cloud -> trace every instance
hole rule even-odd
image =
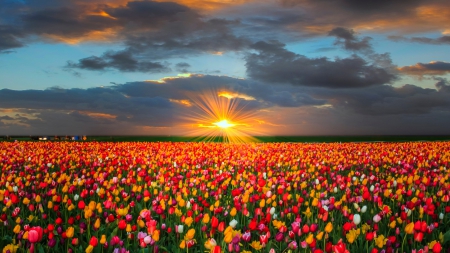
[[[24,46],[20,39],[22,36],[21,32],[14,28],[14,27],[3,25],[0,24],[0,53],[5,53],[10,52],[10,49],[18,48]]]
[[[181,62],[177,63],[175,67],[176,67],[176,70],[182,73],[187,73],[188,71],[187,69],[191,67],[191,65],[185,62]]]
[[[294,53],[285,49],[284,44],[277,42],[265,42],[259,41],[251,47],[259,53],[250,53],[246,58],[247,75],[255,79],[271,83],[286,83],[301,86],[337,88],[358,88],[381,85],[389,83],[396,79],[396,76],[387,69],[377,65],[375,61],[371,63],[360,57],[355,55],[348,58],[337,58],[333,61],[324,57],[318,58],[309,58],[305,56]]]
[[[192,75],[188,77],[176,78],[165,78],[159,81],[133,82],[86,89],[74,89],[52,88],[44,90],[0,90],[0,96],[2,107],[0,119],[2,132],[9,134],[125,134],[179,134],[185,131],[183,119],[201,113],[195,104],[198,94],[214,95],[219,99],[229,99],[219,94],[227,93],[242,106],[242,112],[259,112],[259,122],[265,122],[262,127],[271,128],[272,134],[308,134],[370,134],[423,133],[429,129],[423,121],[431,122],[450,123],[450,93],[450,85],[446,79],[436,77],[436,89],[427,89],[409,84],[398,87],[383,85],[355,88],[337,89],[322,87],[309,87],[289,85],[273,85],[266,83],[223,76],[201,75]],[[433,125],[432,129],[438,133],[448,133],[448,128]],[[282,131],[274,125],[284,125]],[[407,127],[407,131],[401,132],[402,127]]]
[[[445,0],[432,0],[424,2],[419,0],[407,1],[391,1],[387,0],[375,1],[341,0],[334,1],[294,0],[280,0],[281,6],[292,9],[295,8],[310,14],[306,23],[297,23],[299,27],[306,28],[313,32],[324,32],[335,26],[352,27],[361,30],[396,31],[403,33],[438,31],[444,27],[448,28],[450,8]]]
[[[151,73],[167,72],[170,70],[166,64],[158,62],[154,62],[143,60],[139,61],[128,51],[124,51],[112,52],[103,53],[102,57],[93,56],[81,59],[77,62],[73,62],[69,61],[66,67],[69,68],[76,68],[97,71],[103,71],[109,69],[114,69],[125,72],[153,72]]]
[[[400,87],[396,87],[385,85],[369,87],[362,89],[345,89],[341,90],[321,89],[311,90],[308,92],[313,98],[325,100],[335,108],[340,111],[353,112],[362,115],[374,116],[393,115],[409,115],[426,114],[431,113],[436,110],[442,110],[450,112],[450,101],[448,85],[446,79],[438,79],[436,85],[436,89],[432,89],[424,88],[410,84],[406,84]]]
[[[327,34],[330,36],[335,36],[336,38],[335,45],[343,45],[346,50],[357,51],[372,51],[372,47],[370,43],[371,38],[369,37],[365,37],[361,39],[360,39],[355,36],[355,32],[351,29],[347,29],[342,27],[337,27],[332,30]]]
[[[437,61],[431,61],[433,62],[425,63],[418,63],[414,65],[401,67],[397,69],[404,74],[421,76],[428,75],[445,75],[449,73],[450,73],[450,64],[449,62]]]
[[[389,36],[388,38],[394,41],[403,41],[419,43],[428,44],[439,45],[443,45],[450,44],[450,37],[449,35],[445,35],[437,38],[419,37],[410,37],[410,38],[402,36]]]
[[[435,85],[437,89],[441,92],[445,92],[450,94],[450,83],[447,79],[443,78],[434,78],[434,80],[438,81]]]

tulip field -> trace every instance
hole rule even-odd
[[[449,252],[450,246],[450,142],[354,143],[239,143],[167,142],[20,142],[0,142],[0,247],[4,253],[25,252],[99,252],[167,252],[176,253],[263,252],[267,253],[308,252],[373,252]]]

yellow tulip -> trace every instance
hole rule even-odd
[[[102,245],[106,243],[106,235],[102,235],[100,240],[100,244],[102,244]]]
[[[408,234],[413,234],[414,232],[414,223],[412,222],[408,224],[407,224],[405,228],[405,232]]]
[[[314,239],[314,237],[312,233],[309,233],[309,234],[306,239],[307,240],[305,240],[308,245],[312,243]]]
[[[233,218],[237,213],[237,209],[234,207],[233,207],[230,212],[230,214]]]
[[[396,221],[394,221],[396,220],[392,221],[389,225],[390,228],[393,229],[396,227]]]
[[[347,241],[351,244],[355,241],[358,236],[357,231],[355,229],[351,229],[346,235]]]
[[[74,229],[73,227],[69,227],[68,229],[67,227],[66,234],[67,238],[72,238],[74,235]]]
[[[94,246],[90,245],[85,249],[85,253],[91,253],[93,251],[93,247]]]
[[[185,223],[189,228],[193,222],[194,221],[192,217],[187,217],[185,220]]]
[[[377,238],[376,236],[375,243],[377,246],[377,247],[382,248],[383,248],[383,247],[386,243],[388,239],[385,238],[384,235],[379,235]]]
[[[20,225],[16,225],[13,230],[14,233],[17,234],[21,231],[21,229]]]
[[[251,241],[253,242],[249,245],[256,250],[261,250],[263,247],[260,243],[259,241]]]
[[[320,241],[321,240],[322,240],[324,233],[322,230],[321,232],[316,235],[316,239]]]
[[[202,223],[206,224],[209,223],[210,219],[210,217],[208,213],[206,213],[203,218],[202,221]]]
[[[224,242],[228,244],[229,243],[232,241],[233,237],[233,233],[226,233],[224,238]]]
[[[160,232],[159,230],[155,230],[152,235],[152,239],[155,241],[159,241],[160,237]]]
[[[333,224],[330,222],[328,222],[324,230],[326,231],[324,232],[330,233],[333,229]]]
[[[29,199],[25,197],[23,200],[23,204],[26,205],[27,205],[31,202],[30,201]]]
[[[185,240],[182,240],[180,244],[179,243],[179,247],[182,249],[185,249],[186,245],[186,244]]]
[[[191,228],[193,229],[189,229],[186,234],[184,239],[187,240],[192,240],[194,238],[195,234],[195,229]]]

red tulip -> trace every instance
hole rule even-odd
[[[217,228],[219,224],[219,221],[214,215],[211,219],[211,227],[213,228]]]
[[[415,232],[414,235],[414,240],[418,242],[421,242],[423,238],[424,234],[421,232]]]
[[[83,200],[82,200],[78,202],[78,209],[83,210],[84,210],[85,206],[86,206]]]
[[[438,253],[442,251],[442,247],[440,243],[441,242],[436,242],[438,243],[435,243],[432,249],[432,252],[434,253]]]
[[[98,238],[94,236],[92,236],[89,243],[91,245],[94,247],[96,247],[98,244]]]
[[[333,246],[333,252],[336,253],[349,253],[349,252],[346,248],[345,244],[341,241],[343,240],[341,238],[337,244]]]
[[[222,253],[221,248],[221,247],[217,245],[215,246],[214,247],[212,253]]]

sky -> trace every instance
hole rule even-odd
[[[162,1],[95,0],[0,0],[0,135],[195,135],[211,130],[215,122],[225,119],[236,123],[235,128],[249,135],[373,135],[450,134],[450,5],[447,0],[233,0],[184,0]]]

